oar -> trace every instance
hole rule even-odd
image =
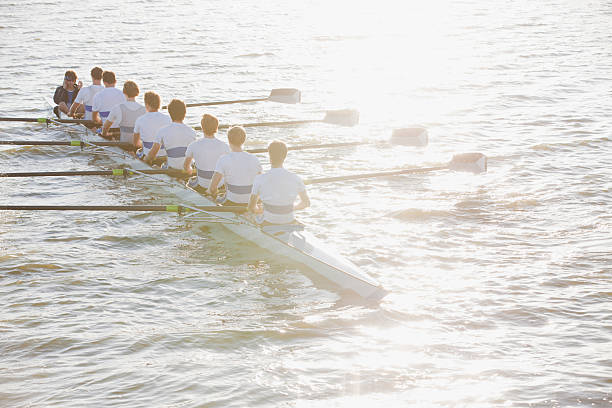
[[[368,144],[370,143],[366,142],[344,142],[342,143],[319,144],[317,145],[306,145],[290,146],[286,149],[294,151],[313,149],[320,149],[342,147],[354,146]],[[251,153],[264,153],[268,152],[268,148],[258,148],[254,149],[248,149],[244,151]]]
[[[290,88],[281,88],[277,89],[273,89],[268,97],[237,100],[218,101],[197,103],[190,103],[186,104],[186,107],[208,106],[229,104],[244,103],[264,101],[279,102],[277,103],[295,104],[301,102],[301,93],[298,89]],[[167,106],[163,106],[162,109],[167,109]]]
[[[48,177],[71,176],[104,176],[108,175],[113,176],[123,176],[143,174],[166,174],[172,177],[179,178],[190,178],[190,176],[180,170],[174,169],[145,169],[141,170],[125,169],[112,169],[110,170],[88,170],[66,171],[34,172],[20,172],[0,173],[0,178],[36,177]]]
[[[430,172],[448,169],[458,171],[466,171],[476,173],[487,172],[487,159],[485,155],[481,153],[464,153],[454,155],[452,160],[446,165],[442,166],[422,168],[404,169],[400,170],[348,175],[322,178],[305,180],[304,184],[308,185],[313,184],[326,183],[351,180],[392,176],[406,174],[413,174]]]
[[[112,141],[104,142],[86,142],[78,140],[66,141],[30,141],[10,140],[8,141],[0,141],[0,145],[21,145],[44,146],[75,146],[84,147],[89,145],[100,146],[114,146],[122,148],[126,150],[135,150],[136,148],[133,144],[125,142],[116,142]]]
[[[0,117],[0,121],[17,122],[29,122],[44,123],[46,124],[54,122],[67,123],[71,123],[82,124],[86,126],[92,126],[96,124],[90,120],[78,119],[60,119],[38,118],[22,118],[16,117],[18,118],[8,117]]]
[[[13,210],[40,211],[127,211],[150,212],[173,212],[180,213],[194,211],[217,212],[223,212],[242,213],[246,212],[246,207],[234,206],[194,206],[172,205],[132,205],[110,206],[80,205],[0,205],[0,210],[4,211]]]
[[[262,122],[253,123],[235,124],[244,127],[260,127],[277,126],[294,125],[316,123],[325,123],[343,126],[354,126],[359,123],[359,113],[357,110],[348,109],[338,110],[327,111],[323,119],[294,120],[288,121]],[[218,126],[221,130],[235,125],[223,124]],[[195,126],[194,130],[201,130],[201,126]]]

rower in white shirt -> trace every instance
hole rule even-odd
[[[268,146],[271,168],[268,172],[257,176],[254,180],[248,206],[249,212],[262,215],[258,220],[262,225],[287,224],[295,223],[293,212],[310,206],[310,201],[303,182],[299,177],[283,168],[283,164],[287,154],[287,147],[283,142],[275,141]],[[300,201],[295,205],[295,200],[299,195]],[[258,202],[260,198],[263,205]]]
[[[186,107],[184,102],[174,98],[168,105],[168,111],[172,120],[171,124],[159,130],[156,136],[156,140],[145,160],[151,164],[162,146],[165,148],[167,155],[167,167],[171,169],[183,170],[185,155],[188,145],[196,139],[196,134],[193,128],[183,123],[186,113]]]
[[[136,83],[132,81],[126,81],[123,87],[123,91],[126,101],[115,105],[111,110],[102,128],[102,136],[106,138],[110,138],[109,129],[114,125],[119,127],[120,133],[119,141],[121,142],[133,144],[134,138],[134,126],[137,119],[146,113],[146,108],[134,100],[139,94],[139,89]]]
[[[102,80],[104,84],[105,88],[96,94],[93,100],[92,111],[92,120],[102,127],[113,107],[125,101],[126,99],[123,93],[119,90],[115,88],[116,80],[115,74],[111,71],[104,71],[102,75]],[[111,133],[115,134],[119,133],[119,125],[115,124],[114,126],[111,126]]]
[[[184,169],[190,176],[192,173],[192,161],[194,161],[197,173],[197,176],[189,181],[188,186],[203,194],[205,194],[210,185],[214,172],[216,164],[220,157],[230,152],[229,146],[224,142],[214,137],[218,129],[219,121],[214,115],[204,114],[201,120],[201,127],[205,136],[193,142],[188,146],[185,156],[184,165]]]
[[[172,122],[169,116],[160,112],[161,100],[160,96],[156,92],[149,91],[144,94],[144,101],[147,112],[136,120],[134,127],[134,131],[133,144],[137,147],[142,147],[141,151],[137,152],[137,156],[142,159],[149,153],[155,142],[157,133],[160,129],[171,124]],[[160,165],[166,161],[166,149],[160,148],[152,164]]]
[[[260,163],[256,156],[250,153],[243,151],[242,147],[246,139],[246,133],[243,127],[235,126],[228,130],[228,140],[231,152],[219,158],[216,165],[214,174],[212,178],[209,190],[210,194],[214,196],[217,194],[217,188],[223,177],[226,187],[226,195],[222,205],[239,206],[248,206],[254,179],[263,171]]]
[[[82,117],[86,120],[92,120],[93,99],[97,93],[104,89],[104,86],[101,84],[103,71],[100,67],[94,67],[91,71],[92,85],[80,89],[75,101],[70,108],[68,115],[75,118]]]

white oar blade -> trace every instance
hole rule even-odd
[[[268,100],[274,102],[290,104],[295,104],[301,102],[301,94],[300,90],[292,88],[280,88],[278,89],[273,89],[270,93]]]
[[[428,133],[427,129],[418,127],[416,128],[402,128],[393,130],[390,142],[393,144],[408,146],[426,146],[428,143]]]
[[[451,161],[448,166],[450,170],[478,173],[487,172],[487,158],[484,154],[480,153],[462,153],[454,155]]]
[[[325,116],[323,122],[337,125],[346,126],[356,126],[359,122],[359,113],[357,110],[347,109],[337,110],[327,111]]]

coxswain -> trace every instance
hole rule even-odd
[[[102,136],[106,138],[111,137],[108,133],[110,128],[114,125],[118,126],[120,130],[120,135],[119,140],[120,142],[133,144],[134,138],[134,126],[137,119],[146,113],[146,108],[134,100],[139,94],[139,89],[136,83],[132,81],[126,81],[123,87],[123,91],[126,101],[114,106],[111,110],[102,128]]]
[[[228,140],[231,151],[230,153],[220,157],[216,165],[209,190],[211,195],[216,196],[219,183],[224,179],[226,190],[225,200],[221,202],[223,205],[238,206],[248,206],[254,179],[262,172],[262,167],[257,157],[250,153],[243,151],[242,147],[246,139],[246,133],[244,128],[239,126],[234,126],[228,130]]]
[[[97,93],[104,89],[104,87],[101,83],[103,70],[99,67],[94,67],[90,72],[92,80],[92,85],[80,89],[75,100],[70,109],[68,116],[77,118],[78,117],[82,117],[86,120],[92,120],[92,113],[93,99]]]
[[[160,129],[157,133],[156,140],[146,158],[146,162],[152,163],[159,151],[162,145],[165,148],[167,156],[167,168],[172,169],[183,170],[185,155],[188,145],[196,139],[196,134],[193,128],[183,123],[186,113],[186,107],[184,102],[174,98],[168,105],[168,111],[172,120],[171,124]]]
[[[63,85],[56,87],[53,99],[57,106],[53,107],[53,111],[59,119],[60,115],[60,111],[67,115],[69,114],[71,106],[76,99],[82,84],[81,80],[77,85],[77,76],[74,70],[67,70],[64,75]]]
[[[112,108],[126,100],[123,92],[115,88],[116,82],[116,78],[114,72],[110,71],[104,71],[102,75],[102,81],[105,87],[105,88],[96,94],[93,100],[92,111],[92,119],[97,125],[102,126],[108,117]],[[119,124],[114,124],[111,128],[111,133],[115,134],[119,132]]]
[[[204,137],[192,142],[188,147],[185,156],[184,165],[184,169],[188,175],[192,175],[192,162],[195,162],[197,175],[188,181],[188,186],[203,194],[205,194],[210,185],[214,172],[216,164],[220,157],[230,152],[229,146],[224,142],[214,137],[218,130],[219,121],[215,116],[208,114],[203,114],[201,121],[201,126],[203,131]]]
[[[257,220],[261,225],[288,224],[296,223],[293,212],[310,206],[310,201],[303,182],[297,175],[283,168],[283,164],[288,150],[284,142],[274,141],[268,147],[271,169],[265,173],[257,176],[254,180],[248,206],[249,213],[258,214]],[[299,195],[300,200],[296,204],[295,201]]]
[[[137,147],[142,147],[142,149],[136,153],[139,158],[145,158],[153,146],[158,130],[171,124],[172,122],[169,116],[158,111],[161,105],[161,97],[156,93],[148,90],[144,95],[145,108],[147,112],[136,120],[134,127],[133,145]],[[166,159],[166,149],[160,148],[152,164],[161,165]]]

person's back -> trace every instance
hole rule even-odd
[[[196,183],[189,183],[189,186],[204,194],[209,187],[218,159],[230,151],[229,146],[224,142],[216,138],[215,135],[218,129],[218,119],[212,115],[204,114],[201,120],[202,129],[205,136],[193,142],[188,146],[185,156],[184,168],[189,174],[192,160],[194,161],[197,173]]]
[[[246,132],[242,127],[236,126],[228,130],[228,140],[231,151],[230,153],[219,158],[215,168],[215,173],[211,185],[211,194],[216,194],[217,186],[221,179],[224,178],[227,191],[223,205],[247,205],[249,201],[254,179],[262,170],[261,164],[256,156],[242,150],[242,146],[246,139]]]
[[[93,99],[98,93],[104,89],[104,87],[101,83],[103,70],[98,67],[94,67],[91,71],[92,85],[81,88],[77,95],[73,106],[71,106],[69,116],[79,117],[82,114],[85,120],[92,120],[93,104]]]
[[[285,144],[281,142],[272,142],[268,149],[272,168],[267,172],[256,177],[254,181],[249,203],[249,211],[259,214],[263,214],[262,222],[272,224],[288,224],[294,222],[293,211],[308,207],[310,203],[304,184],[298,176],[283,168],[283,164],[287,153],[287,148]],[[297,204],[293,204],[299,195],[301,201]],[[261,208],[257,202],[260,198],[263,205]]]
[[[92,111],[92,120],[104,125],[113,107],[127,100],[121,90],[115,88],[116,81],[114,73],[110,71],[104,71],[103,76],[103,80],[105,87],[104,89],[96,94],[93,100]],[[119,126],[117,122],[110,128],[114,129],[118,129]]]
[[[167,167],[179,170],[183,168],[186,153],[188,145],[196,139],[196,134],[194,130],[183,123],[186,112],[186,107],[183,101],[174,98],[168,105],[168,111],[172,120],[171,124],[159,130],[156,136],[156,140],[151,150],[145,160],[150,163],[154,160],[161,146],[164,146],[167,156]]]
[[[147,91],[144,96],[145,107],[147,112],[136,120],[134,127],[134,138],[133,142],[136,147],[142,144],[142,151],[139,157],[145,157],[149,153],[155,142],[158,131],[162,128],[171,124],[172,122],[169,116],[158,111],[161,104],[161,98],[155,92]],[[166,155],[165,149],[160,147],[157,156],[164,159]]]
[[[146,108],[134,100],[139,93],[139,89],[136,83],[132,81],[126,81],[123,87],[123,91],[126,101],[114,106],[111,110],[103,129],[102,135],[107,136],[106,131],[113,125],[120,128],[120,142],[133,144],[134,138],[134,128],[136,120],[141,116],[145,114]]]

